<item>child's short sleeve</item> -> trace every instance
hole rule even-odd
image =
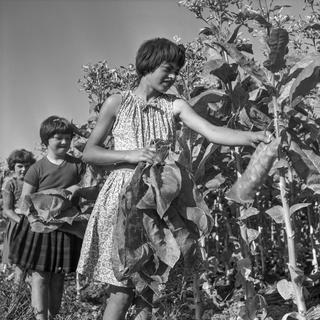
[[[12,182],[12,180],[8,179],[3,183],[2,190],[3,205],[5,209],[13,209],[14,207],[14,186]]]
[[[25,182],[38,189],[39,185],[39,170],[37,170],[37,167],[34,163],[28,170],[24,178],[24,182]]]
[[[4,208],[9,209],[14,209],[17,205],[18,199],[20,198],[22,189],[22,181],[15,179],[17,178],[10,177],[12,178],[5,179],[5,180],[2,186],[2,195]]]
[[[14,191],[14,184],[13,184],[11,179],[5,179],[5,181],[4,181],[1,189],[2,193],[13,193]]]

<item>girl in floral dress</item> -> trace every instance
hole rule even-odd
[[[136,166],[139,162],[153,163],[155,151],[150,142],[159,139],[172,142],[173,147],[176,139],[176,125],[179,120],[191,129],[201,134],[211,142],[227,145],[251,145],[268,140],[263,132],[248,132],[230,129],[213,125],[198,115],[185,100],[165,93],[173,84],[185,61],[185,51],[183,47],[163,38],[156,38],[143,43],[137,52],[136,65],[138,84],[135,89],[111,96],[106,101],[101,110],[98,121],[86,145],[83,156],[84,161],[98,165],[113,165],[114,169],[108,177],[99,195],[89,221],[84,239],[77,271],[95,280],[109,284],[110,294],[104,314],[104,320],[123,320],[128,309],[133,301],[134,289],[131,281],[119,282],[114,275],[112,264],[112,237],[115,220],[119,209],[119,195],[124,185],[130,181]],[[151,318],[151,305],[152,293],[147,301],[138,299],[134,302],[139,305],[137,319],[146,320]],[[110,133],[114,136],[114,150],[106,150],[103,146],[103,142]]]

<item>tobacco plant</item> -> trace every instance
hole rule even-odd
[[[275,163],[272,178],[278,187],[275,193],[279,204],[265,210],[279,224],[276,218],[282,217],[281,222],[285,224],[287,249],[288,249],[288,265],[291,281],[282,280],[278,285],[279,293],[290,292],[298,308],[298,313],[289,314],[300,319],[306,319],[307,313],[303,291],[304,276],[302,270],[298,268],[294,236],[294,213],[311,204],[309,203],[295,203],[294,196],[288,197],[288,188],[293,189],[293,184],[291,164],[295,170],[295,174],[306,184],[310,166],[319,175],[315,165],[318,144],[317,137],[318,128],[316,122],[308,118],[307,105],[303,99],[319,82],[319,57],[315,52],[291,65],[286,62],[286,56],[288,52],[289,34],[284,27],[289,18],[283,17],[279,13],[281,6],[262,6],[259,1],[259,8],[242,7],[239,13],[226,15],[227,1],[179,1],[198,17],[209,25],[200,32],[207,37],[205,44],[220,53],[220,58],[209,59],[204,69],[206,73],[217,76],[224,84],[225,92],[230,98],[232,104],[230,122],[237,118],[240,122],[248,127],[273,131],[280,150],[275,149],[273,153],[273,159],[277,157],[279,161]],[[241,235],[246,245],[253,244],[260,231],[249,232],[243,221],[259,212],[259,208],[255,208],[259,200],[255,195],[263,181],[254,179],[251,175],[256,172],[254,157],[243,174],[229,192],[229,197],[239,203]],[[262,66],[242,53],[243,49],[237,45],[236,41],[239,30],[242,26],[248,27],[251,20],[259,24],[260,32],[264,32],[267,48],[267,57]],[[241,274],[241,265],[251,273],[250,256],[247,249],[243,249],[244,259],[237,262]],[[252,302],[257,295],[251,290],[247,306],[247,314],[242,314],[242,318],[251,317],[258,304],[252,309]],[[232,21],[238,23],[231,35],[223,32],[222,24],[227,21],[230,27],[230,15],[237,18]],[[240,157],[236,151],[235,160],[239,175],[242,171]],[[265,177],[271,165],[261,167],[260,178]],[[243,98],[240,105],[235,103],[235,97],[242,94]],[[316,186],[307,183],[304,187],[316,190]],[[221,6],[221,14],[216,15],[218,2]],[[312,30],[317,29],[317,25],[312,25]],[[246,83],[250,84],[252,88],[245,87]],[[284,320],[290,315],[284,315]],[[311,29],[310,25],[305,30]],[[248,282],[243,282],[246,287]],[[238,68],[243,71],[238,72]]]
[[[193,282],[186,279],[174,301],[181,303],[181,309],[177,307],[176,311],[162,307],[161,316],[178,317],[182,308],[188,308],[184,301],[187,292],[193,292],[194,298],[191,304],[195,320],[204,316],[208,304],[219,310],[228,306],[228,299],[241,286],[246,301],[238,312],[238,319],[266,319],[268,306],[262,294],[265,280],[274,276],[278,282],[277,289],[284,299],[291,299],[297,306],[297,312],[291,312],[290,316],[299,319],[317,319],[317,308],[309,309],[305,297],[306,288],[317,276],[318,268],[317,253],[319,249],[317,238],[319,233],[318,198],[320,178],[319,121],[317,115],[319,72],[318,36],[319,8],[317,1],[306,1],[307,19],[297,20],[282,12],[290,5],[276,5],[271,1],[183,0],[178,3],[190,10],[196,17],[204,22],[204,26],[200,31],[198,39],[186,44],[186,63],[173,89],[174,93],[185,98],[196,111],[212,123],[247,130],[265,130],[270,134],[271,144],[261,144],[255,151],[251,147],[239,148],[221,147],[208,142],[202,137],[182,126],[177,147],[181,152],[180,162],[192,171],[198,187],[202,192],[213,219],[213,229],[211,235],[200,240],[203,264],[194,274]],[[81,142],[75,145],[80,154],[102,104],[109,95],[134,86],[134,70],[133,65],[112,69],[103,61],[96,64],[84,66],[84,76],[79,81],[81,87],[89,96],[91,121],[81,127],[77,126]],[[261,40],[263,61],[256,60],[249,37]],[[312,268],[300,258],[308,254],[307,250],[310,237],[312,245]],[[226,294],[217,291],[222,286],[226,289]],[[302,270],[307,270],[310,277],[304,275]],[[112,138],[105,145],[112,145]],[[164,294],[164,301],[171,298]]]

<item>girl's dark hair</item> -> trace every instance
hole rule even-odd
[[[56,116],[50,116],[41,123],[40,130],[40,134],[41,142],[46,146],[48,146],[48,140],[54,136],[56,134],[70,134],[72,139],[74,132],[72,124],[69,121],[64,118]]]
[[[185,60],[185,49],[183,45],[179,45],[165,38],[154,38],[143,43],[138,50],[136,57],[136,69],[138,80],[137,82],[139,82],[141,78],[147,74],[152,72],[160,66],[163,62],[172,63],[176,63],[179,69],[183,67]]]
[[[24,149],[18,149],[20,150],[15,150],[12,152],[11,153],[7,159],[8,166],[9,170],[14,170],[15,164],[17,163],[21,163],[27,165],[31,165],[36,161],[32,152],[28,151]]]

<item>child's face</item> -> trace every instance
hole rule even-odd
[[[59,158],[64,158],[70,147],[72,138],[70,134],[64,134],[58,133],[53,136],[54,137],[49,138],[48,143],[48,153],[54,155]]]
[[[14,174],[17,178],[22,180],[24,178],[25,174],[29,167],[30,166],[24,163],[17,162],[16,164],[15,162],[14,169]]]
[[[154,71],[146,76],[154,89],[160,92],[165,92],[173,85],[180,70],[176,64],[174,63],[170,63],[164,62]]]

